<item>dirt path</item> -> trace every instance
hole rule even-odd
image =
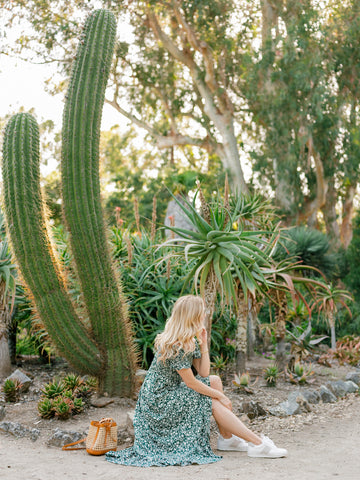
[[[106,462],[103,457],[92,457],[82,451],[72,452],[64,452],[58,448],[48,447],[40,441],[33,443],[27,439],[16,439],[4,435],[0,436],[0,478],[6,480],[79,480],[83,479],[94,480],[109,480],[113,479],[132,480],[190,480],[194,479],[209,480],[257,479],[262,480],[327,480],[338,477],[342,480],[358,480],[360,476],[360,396],[354,396],[350,403],[346,402],[343,409],[338,411],[336,415],[316,421],[309,425],[303,424],[298,431],[282,431],[280,422],[277,428],[275,423],[271,436],[278,445],[286,447],[289,452],[288,458],[275,460],[261,459],[251,459],[244,453],[224,452],[223,460],[214,464],[200,466],[153,468],[139,468],[119,466]]]

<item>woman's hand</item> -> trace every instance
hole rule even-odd
[[[205,327],[204,327],[200,330],[199,335],[199,339],[201,342],[202,350],[207,350],[207,332]]]
[[[219,399],[219,400],[224,406],[230,410],[232,409],[232,405],[231,401],[226,395],[222,394],[222,395]]]

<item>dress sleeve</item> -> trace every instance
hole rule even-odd
[[[202,354],[201,353],[200,346],[197,339],[195,339],[195,349],[193,354],[194,358],[198,359],[201,358]]]
[[[193,359],[192,353],[187,354],[186,355],[182,349],[180,349],[177,355],[167,360],[169,363],[169,367],[174,370],[178,370],[191,368],[192,364],[192,357]]]

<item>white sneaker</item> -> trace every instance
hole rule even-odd
[[[248,443],[242,439],[234,435],[232,435],[232,437],[228,439],[224,439],[220,434],[217,440],[217,448],[218,450],[227,451],[237,451],[244,452],[248,451]]]
[[[269,438],[265,436],[262,436],[262,443],[259,445],[255,445],[249,442],[248,447],[248,456],[251,457],[276,458],[285,457],[288,453],[286,449],[276,447],[273,441]]]

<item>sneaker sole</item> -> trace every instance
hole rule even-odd
[[[222,451],[231,451],[246,452],[248,451],[247,448],[242,449],[229,447],[230,448],[221,448],[217,447],[217,450]]]
[[[252,455],[248,453],[248,457],[253,458],[268,458],[272,459],[279,458],[283,458],[287,456],[287,454],[269,455]]]

